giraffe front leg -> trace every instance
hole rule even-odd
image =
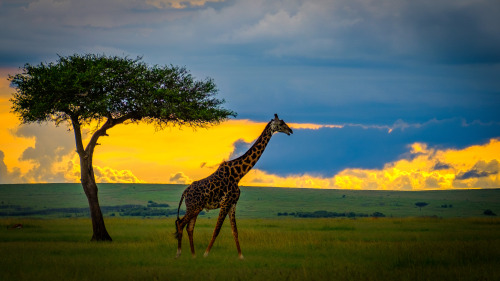
[[[219,214],[219,216],[217,222],[212,238],[204,254],[204,257],[207,257],[219,233],[223,223],[231,207],[231,206],[224,205],[223,207],[222,205]]]
[[[229,214],[232,232],[236,245],[237,250],[239,259],[244,259],[244,257],[242,254],[238,238],[238,232],[237,228],[235,215],[236,209],[236,204],[234,204],[231,208]]]

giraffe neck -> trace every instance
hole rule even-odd
[[[238,158],[230,161],[226,162],[230,168],[230,173],[233,178],[238,181],[246,175],[254,166],[260,158],[273,134],[269,122],[264,130],[249,150],[245,154]]]

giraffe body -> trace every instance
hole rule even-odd
[[[275,118],[269,122],[262,133],[250,149],[242,156],[236,159],[221,163],[217,170],[212,174],[206,178],[194,182],[186,188],[181,197],[178,210],[178,217],[176,221],[176,236],[178,240],[177,258],[181,255],[182,234],[185,226],[189,237],[191,251],[193,258],[195,255],[193,236],[194,228],[198,214],[204,209],[208,210],[221,208],[212,238],[203,256],[207,256],[211,249],[226,217],[229,213],[232,232],[240,260],[243,258],[239,243],[235,215],[236,207],[240,194],[240,190],[238,184],[242,177],[249,172],[259,159],[272,136],[276,132],[282,132],[288,135],[294,133],[283,120],[279,120],[278,116],[275,113]],[[185,199],[186,209],[186,213],[183,218],[179,218],[179,210],[182,204]]]

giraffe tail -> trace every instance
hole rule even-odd
[[[185,194],[183,193],[180,200],[178,208],[177,216],[177,220],[181,219],[179,217],[180,208],[184,200]]]
[[[179,223],[180,223],[180,219],[179,214],[181,205],[184,200],[185,194],[183,193],[180,200],[178,208],[177,217],[176,222],[175,220],[176,233],[175,231],[174,236],[178,239],[182,238],[182,229],[178,229],[180,228]]]

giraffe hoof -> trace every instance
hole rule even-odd
[[[244,257],[241,253],[238,258],[240,259],[238,260],[244,260]]]
[[[203,256],[206,258],[207,257],[208,257],[209,252],[205,252]]]

